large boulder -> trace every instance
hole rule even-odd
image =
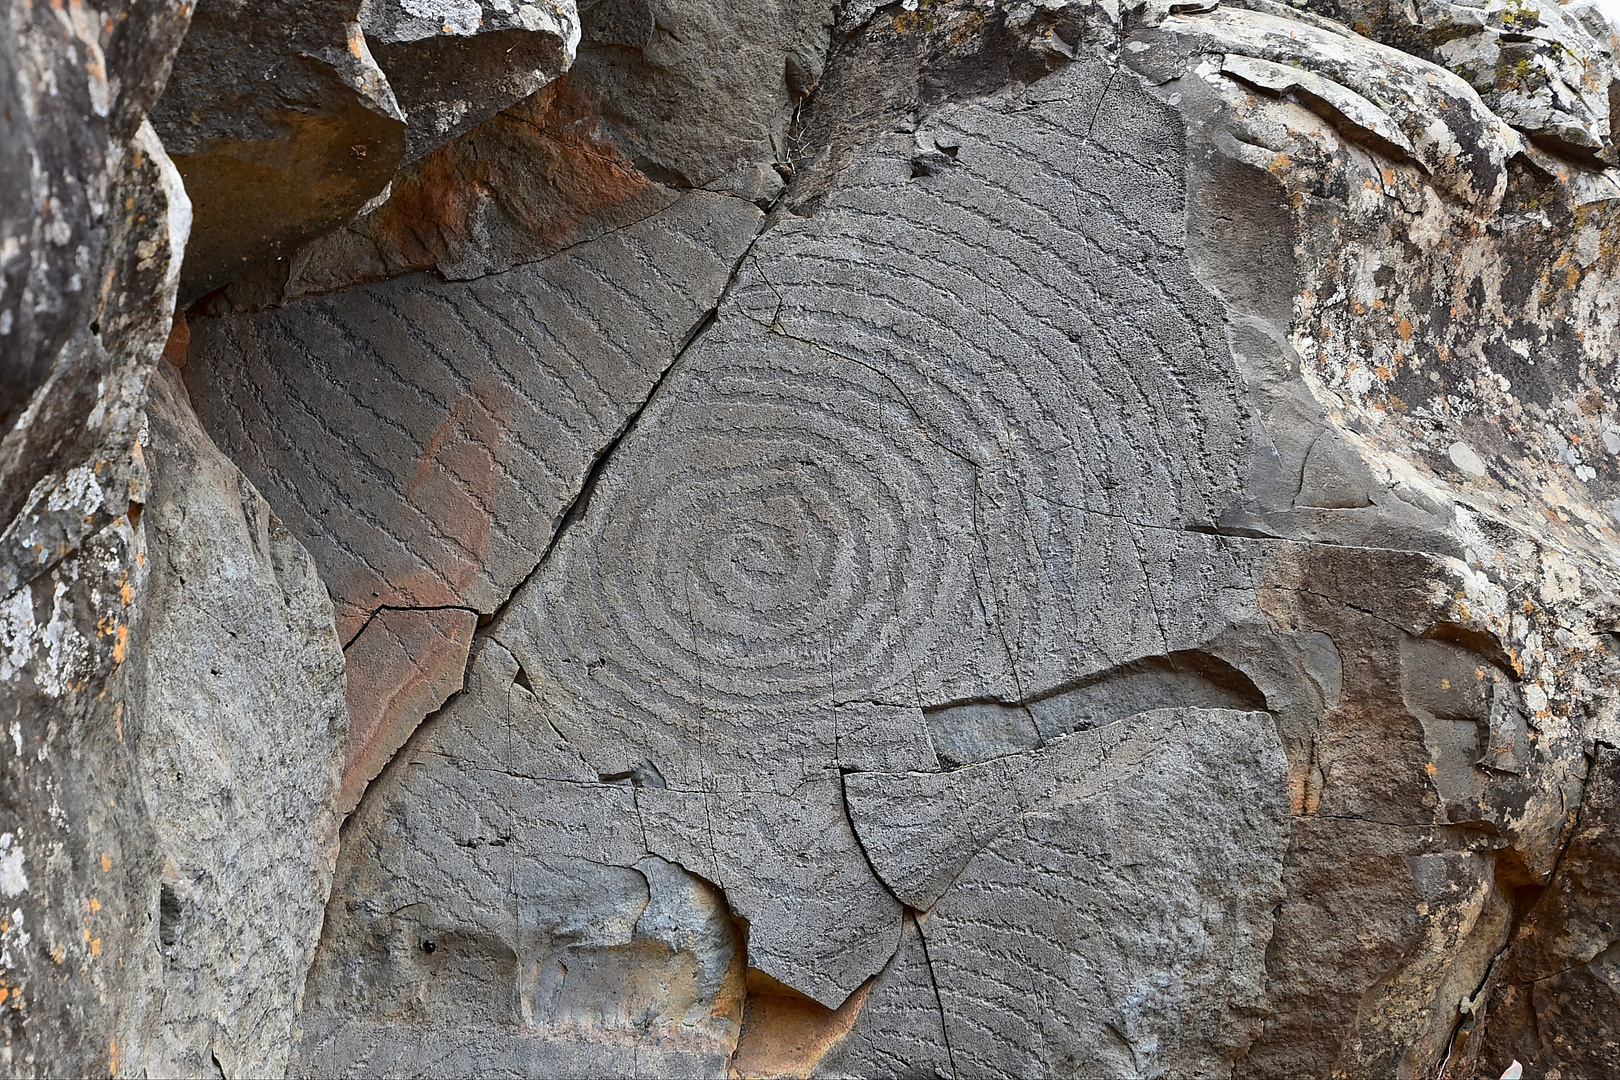
[[[152,119],[184,178],[196,215],[179,293],[182,307],[262,266],[284,274],[284,262],[302,246],[346,224],[364,209],[383,203],[401,162],[416,159],[491,115],[538,91],[569,69],[580,34],[572,0],[551,0],[486,10],[465,3],[439,8],[394,0],[280,0],[251,6],[237,0],[207,0],[197,10]]]

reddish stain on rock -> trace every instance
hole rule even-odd
[[[355,809],[367,785],[377,776],[423,720],[461,688],[478,617],[466,609],[381,610],[346,649],[350,730],[339,798],[339,812],[346,814]]]

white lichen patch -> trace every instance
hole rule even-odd
[[[39,636],[45,647],[45,654],[36,680],[41,689],[51,696],[58,697],[68,692],[74,684],[87,676],[91,658],[89,644],[73,624],[67,584],[57,581],[54,592],[52,617]]]
[[[17,958],[32,940],[31,935],[24,930],[24,912],[19,908],[11,911],[8,915],[0,914],[0,968],[10,969],[18,966]]]
[[[25,855],[19,839],[11,832],[0,834],[0,893],[8,897],[16,897],[28,889],[29,885],[24,866]]]
[[[400,0],[400,7],[411,16],[431,21],[440,26],[443,33],[464,36],[476,34],[482,22],[483,11],[480,5],[470,0]]]
[[[0,602],[0,681],[9,681],[17,677],[32,659],[37,640],[37,628],[34,621],[32,592],[27,586]]]
[[[33,589],[25,586],[0,603],[0,681],[14,681],[32,667],[36,684],[48,695],[59,698],[87,676],[92,660],[90,645],[74,624],[68,584],[58,579],[55,584],[51,617],[42,626],[35,620]]]

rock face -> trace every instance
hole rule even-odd
[[[1225,1076],[1568,1076],[1620,1072],[1620,710],[1612,667],[1620,623],[1620,170],[1609,119],[1617,36],[1595,5],[1111,4],[914,0],[884,7],[759,0],[429,5],[370,0],[358,9],[199,10],[182,46],[184,12],[84,18],[85,34],[138,34],[125,79],[89,125],[27,98],[4,137],[47,164],[0,175],[69,193],[4,225],[21,285],[0,293],[11,385],[0,471],[10,522],[0,540],[0,1013],[9,1072],[228,1075]],[[5,60],[80,72],[66,39]],[[386,153],[333,156],[349,117]],[[80,280],[55,251],[82,235]],[[230,162],[276,158],[257,181]]]
[[[243,272],[345,222],[389,183],[403,152],[405,120],[360,31],[354,4],[296,0],[253,6],[232,0],[216,0],[199,6],[173,67],[173,75],[153,113],[153,123],[173,156],[193,200],[194,228],[182,270],[181,305],[234,280]]]
[[[492,0],[486,5],[467,0],[441,0],[440,4],[415,0],[361,0],[360,25],[374,46],[392,88],[411,120],[405,157],[411,161],[519,100],[531,96],[569,68],[580,36],[579,17],[572,0],[520,0],[515,10],[510,0]]]
[[[570,0],[544,1],[501,14],[454,1],[442,10],[421,3],[287,0],[251,7],[240,0],[211,0],[198,8],[152,119],[181,172],[193,201],[195,224],[182,276],[181,305],[278,262],[382,200],[403,157],[413,160],[505,106],[533,94],[568,69],[578,40],[578,17]]]
[[[337,784],[346,730],[344,670],[329,599],[312,562],[244,477],[210,442],[163,362],[192,212],[179,174],[143,114],[159,90],[189,11],[164,6],[94,9],[12,8],[13,36],[27,47],[6,54],[23,100],[7,116],[6,166],[21,161],[42,215],[32,234],[7,234],[7,310],[7,390],[33,391],[0,442],[0,486],[9,517],[0,541],[0,709],[6,733],[0,811],[0,1013],[5,1071],[19,1075],[270,1075],[286,1070],[300,981],[286,972],[308,968],[335,857]]]

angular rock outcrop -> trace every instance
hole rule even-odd
[[[411,120],[404,157],[409,162],[514,103],[535,93],[570,68],[580,36],[579,17],[572,0],[522,0],[515,6],[508,0],[479,3],[468,0],[424,4],[419,0],[361,0],[359,19],[398,98]]]
[[[7,56],[26,98],[8,116],[5,161],[25,160],[41,216],[32,235],[7,236],[7,259],[24,266],[5,341],[19,402],[0,447],[0,482],[7,518],[0,542],[0,709],[7,719],[0,821],[0,1007],[6,1071],[20,1075],[278,1073],[286,1069],[300,981],[285,974],[308,966],[335,854],[337,777],[346,725],[343,667],[329,600],[308,557],[197,424],[176,378],[161,373],[192,212],[180,176],[144,114],[160,89],[188,12],[172,7],[89,9],[12,8],[13,29],[28,47]],[[64,284],[57,271],[67,257],[75,268]]]
[[[1580,812],[1556,870],[1544,890],[1529,884],[1524,900],[1531,905],[1511,944],[1492,971],[1492,978],[1468,1004],[1467,1037],[1459,1039],[1458,1072],[1504,1070],[1517,1059],[1535,1074],[1598,1075],[1610,1069],[1615,1038],[1616,965],[1617,949],[1614,919],[1617,888],[1616,864],[1617,828],[1617,753],[1612,746],[1601,746],[1594,758]]]
[[[140,788],[136,796],[151,822],[156,849],[124,855],[158,878],[139,926],[139,946],[158,957],[160,1011],[138,1035],[150,1042],[143,1071],[261,1076],[285,1071],[300,985],[285,972],[304,970],[310,962],[334,860],[340,816],[334,799],[347,724],[343,664],[328,599],[308,555],[231,463],[209,442],[182,399],[178,379],[166,372],[155,378],[143,450],[152,472],[151,507],[141,518],[150,565],[141,604],[145,609],[126,698]],[[118,996],[143,997],[132,987]]]
[[[280,264],[305,244],[347,223],[361,210],[382,203],[401,161],[415,159],[509,104],[533,94],[568,69],[579,37],[578,18],[571,1],[528,3],[501,12],[463,3],[437,7],[420,3],[288,0],[251,8],[233,0],[213,0],[197,10],[152,119],[185,179],[197,215],[179,294],[184,306],[250,272],[285,273]]]
[[[0,449],[0,483],[34,487],[0,543],[0,721],[12,701],[15,780],[0,803],[0,1003],[13,1071],[724,1076],[1394,1076],[1601,1075],[1620,1067],[1614,1044],[1620,493],[1616,136],[1608,125],[1616,32],[1594,5],[989,4],[963,0],[821,6],[759,0],[423,7],[380,0],[353,13],[407,117],[369,206],[352,196],[279,238],[239,236],[244,253],[172,327],[186,201],[150,126],[116,162],[137,215],[86,221],[116,284],[90,335],[72,312],[28,322],[27,408]],[[174,145],[197,132],[173,118],[196,79],[166,92]],[[71,415],[55,385],[102,404]]]
[[[389,183],[404,150],[405,122],[385,77],[372,59],[352,5],[296,0],[251,9],[245,4],[222,0],[200,6],[174,63],[173,77],[153,113],[153,123],[173,156],[194,204],[194,231],[184,262],[180,295],[183,306],[254,268],[345,222]]]

